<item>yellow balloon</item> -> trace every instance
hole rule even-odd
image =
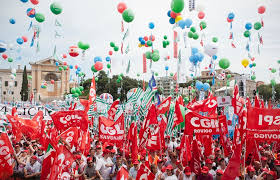
[[[249,60],[247,59],[243,59],[241,62],[242,65],[246,68],[249,64]]]
[[[142,46],[142,44],[138,44],[138,47],[141,48]]]
[[[181,16],[177,16],[175,19],[175,21],[176,23],[183,19],[183,17]]]

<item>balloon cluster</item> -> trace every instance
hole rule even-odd
[[[252,29],[252,24],[249,22],[245,24],[245,29],[247,30],[243,33],[244,37],[249,38],[250,38],[251,34],[250,30]]]
[[[197,62],[202,62],[203,58],[204,60],[204,55],[200,52],[199,51],[197,48],[193,47],[192,49],[191,47],[191,54],[192,54],[189,58],[190,62],[194,65],[196,65],[199,63]]]
[[[31,18],[34,18],[36,13],[36,12],[35,8],[28,8],[26,12],[27,16]]]
[[[118,78],[116,82],[119,83],[123,80],[123,76],[124,76],[122,72],[119,76],[118,74]]]
[[[150,35],[148,38],[148,36],[140,37],[138,38],[139,42],[139,43],[138,47],[143,47],[143,46],[147,47],[151,47],[153,45],[153,41],[155,41],[155,36],[154,35]]]
[[[195,87],[200,91],[202,90],[206,91],[209,90],[210,86],[209,83],[203,83],[200,81],[196,81]]]
[[[125,3],[124,2],[120,2],[117,6],[117,9],[120,14],[122,14],[122,17],[125,22],[129,23],[133,21],[134,19],[134,14],[132,10],[131,9],[127,9],[127,7]]]
[[[44,89],[48,88],[47,87],[47,83],[45,82],[41,84],[41,88]]]
[[[179,21],[183,20],[183,19],[180,13],[176,13],[173,11],[169,10],[167,14],[168,16],[169,18],[170,16],[169,22],[170,24],[174,24],[179,22]]]
[[[200,37],[199,36],[196,32],[196,28],[195,27],[191,27],[189,32],[188,33],[188,37],[190,38],[194,38],[192,39],[196,40]]]
[[[170,43],[168,39],[167,41],[167,36],[165,34],[164,36],[164,40],[162,41],[163,47],[164,48],[166,48]]]
[[[110,42],[110,48],[111,46],[114,50],[115,51],[117,52],[119,49],[119,48],[114,42]],[[112,54],[111,52],[111,55],[109,51],[109,53],[111,56]]]
[[[251,68],[256,67],[256,63],[254,62],[250,64],[249,63],[249,68]]]
[[[157,62],[160,58],[159,51],[158,50],[154,50],[151,52],[152,51],[147,51],[145,54],[147,59],[151,59],[155,62]]]
[[[178,22],[178,26],[182,28],[180,29],[185,29],[186,26],[186,28],[190,28],[190,27],[192,24],[192,20],[188,18],[185,20],[183,20],[183,19]]]
[[[172,0],[171,5],[171,10],[169,10],[167,14],[170,18],[169,20],[170,24],[174,24],[177,23],[183,19],[180,13],[184,8],[184,0]]]
[[[92,72],[97,72],[103,69],[103,63],[100,61],[96,61],[95,63],[91,68]]]
[[[230,23],[233,22],[234,18],[235,18],[235,14],[232,12],[228,14],[227,21],[228,22]]]
[[[28,38],[26,36],[22,36],[22,37],[17,38],[17,40],[16,40],[19,45],[22,45],[23,43],[28,41]]]
[[[82,90],[83,92],[84,88],[83,86],[78,86],[80,87],[75,87],[71,89],[71,91],[72,97],[77,98],[81,95],[82,95]]]

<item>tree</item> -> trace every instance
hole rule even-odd
[[[266,101],[267,101],[272,98],[272,85],[270,84],[268,85],[261,85],[258,87],[259,95]],[[276,91],[275,96],[275,101],[279,101],[280,99],[280,84],[276,84],[274,88],[275,93]]]
[[[26,66],[24,68],[22,82],[21,93],[20,91],[21,96],[21,100],[23,101],[27,101],[28,99],[28,81],[27,77]]]

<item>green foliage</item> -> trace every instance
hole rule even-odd
[[[23,74],[22,85],[20,95],[21,93],[21,100],[23,101],[27,101],[28,99],[28,81],[27,77],[26,66],[24,68]]]
[[[272,95],[272,88],[271,84],[267,85],[260,85],[258,88],[259,94],[265,101],[269,101],[267,100],[271,99]],[[275,100],[278,101],[280,100],[280,84],[276,84],[274,88],[276,89],[274,89],[276,93],[275,94]]]

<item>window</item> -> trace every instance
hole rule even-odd
[[[14,93],[12,90],[11,94],[13,95]]]
[[[5,81],[5,85],[7,88],[8,84],[8,81]]]
[[[15,81],[15,87],[17,87],[17,81]]]
[[[6,91],[3,91],[3,94],[6,95]]]

